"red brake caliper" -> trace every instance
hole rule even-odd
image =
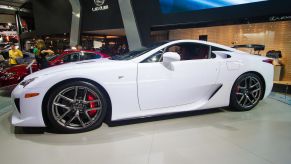
[[[238,93],[240,89],[239,86],[237,86],[236,91],[236,93]]]
[[[88,111],[88,113],[90,117],[94,117],[96,115],[97,111],[96,109],[94,110]],[[90,104],[90,108],[96,108],[96,102],[90,102],[89,106]],[[88,95],[87,97],[88,101],[93,101],[94,99],[95,98],[91,95]]]

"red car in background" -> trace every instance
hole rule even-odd
[[[68,50],[63,53],[59,55],[55,55],[49,56],[47,58],[49,66],[49,67],[66,63],[80,61],[85,60],[96,59],[105,58],[109,58],[111,57],[107,55],[99,52],[84,50],[80,51],[76,50]],[[17,65],[6,69],[2,71],[0,71],[0,87],[8,86],[10,85],[17,84],[21,81],[22,81],[24,77],[30,74],[30,69],[24,64],[20,64],[22,65]],[[37,63],[35,62],[32,66],[32,72],[35,72],[39,70]]]

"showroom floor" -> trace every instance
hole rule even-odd
[[[61,163],[80,164],[78,163],[127,164],[161,164],[159,163],[169,164],[173,163],[178,164],[208,163],[235,164],[262,164],[266,163],[283,164],[290,164],[291,158],[291,107],[279,101],[269,98],[263,101],[252,111],[240,113],[238,112],[228,112],[222,109],[216,110],[210,110],[206,113],[198,112],[191,113],[191,115],[183,118],[179,118],[142,123],[111,127],[104,125],[99,129],[87,133],[67,135],[55,134],[50,133],[41,128],[25,129],[12,127],[9,122],[9,118],[11,114],[11,106],[7,105],[8,97],[0,99],[2,106],[0,113],[0,163],[20,164],[43,163],[41,164]],[[4,102],[7,106],[3,107]]]

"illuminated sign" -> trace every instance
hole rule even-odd
[[[96,6],[97,7],[92,8],[93,13],[95,11],[99,11],[108,10],[109,8],[109,6],[108,5],[104,5],[105,1],[106,0],[94,0],[94,2]]]
[[[162,13],[167,14],[181,12],[197,11],[198,10],[208,9],[224,7],[245,4],[257,2],[268,1],[266,0],[160,0],[160,6]]]

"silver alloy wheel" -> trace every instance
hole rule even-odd
[[[64,89],[54,98],[52,106],[52,111],[54,119],[62,126],[67,128],[74,129],[83,129],[88,127],[95,123],[99,118],[101,114],[102,107],[102,103],[100,98],[98,94],[89,88],[82,86],[75,86],[69,87]]]
[[[252,107],[260,100],[262,92],[262,87],[260,81],[260,80],[255,77],[251,76],[248,76],[246,77],[240,81],[236,89],[236,99],[238,104],[242,107],[246,109],[246,108],[250,108]]]

